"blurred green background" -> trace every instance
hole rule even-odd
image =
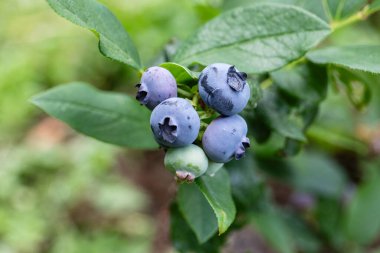
[[[133,93],[133,85],[138,82],[138,75],[128,67],[103,57],[98,51],[96,38],[91,33],[68,22],[54,13],[44,0],[1,0],[0,5],[0,253],[65,252],[173,252],[168,236],[169,222],[168,207],[175,192],[175,184],[162,165],[163,151],[152,152],[128,151],[78,135],[63,124],[48,117],[27,101],[31,96],[56,85],[76,80],[89,82],[102,89]],[[283,139],[275,135],[265,144],[256,144],[257,154],[255,160],[247,159],[242,164],[230,163],[234,195],[240,204],[256,200],[257,192],[251,194],[249,199],[238,191],[252,184],[241,179],[232,167],[254,167],[253,180],[258,183],[253,190],[261,191],[261,178],[265,178],[266,187],[270,187],[274,202],[284,209],[301,207],[301,211],[290,214],[304,217],[312,214],[318,218],[313,221],[330,245],[340,245],[335,225],[344,208],[340,198],[345,195],[348,202],[356,201],[348,210],[349,226],[361,227],[353,237],[358,238],[364,233],[370,233],[371,243],[367,250],[375,250],[379,245],[380,222],[373,227],[374,216],[380,216],[380,85],[378,76],[365,75],[372,80],[364,88],[370,91],[370,101],[359,109],[349,102],[363,93],[362,87],[351,94],[332,81],[327,99],[323,102],[317,121],[307,133],[309,142],[302,153],[285,161],[272,159]],[[121,21],[133,39],[147,67],[163,60],[163,48],[170,50],[170,43],[186,38],[199,26],[236,2],[231,1],[193,0],[182,1],[170,0],[102,0]],[[335,32],[324,44],[380,44],[380,17],[376,15],[369,20]],[[254,252],[277,252],[285,239],[277,232],[289,233],[289,228],[281,231],[282,222],[270,217],[251,222],[258,231],[275,239],[266,241],[274,251],[258,250]],[[301,227],[288,226],[296,235],[303,234],[300,238],[292,239],[304,247],[302,252],[335,252],[318,248],[317,240],[302,232]],[[233,235],[224,252],[247,252],[234,247]],[[284,188],[292,193],[284,199],[281,194]],[[286,224],[294,224],[291,216],[285,218]],[[287,167],[292,167],[290,177],[287,173]]]

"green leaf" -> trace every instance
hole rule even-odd
[[[304,142],[306,141],[303,131],[303,127],[304,123],[299,111],[297,108],[293,109],[279,94],[275,86],[271,86],[264,91],[262,100],[259,101],[256,111],[252,112],[254,116],[253,124],[266,124],[272,129],[284,136],[290,138]]]
[[[203,194],[200,191],[196,184],[181,184],[178,191],[177,196],[177,201],[179,209],[187,222],[195,234],[197,238],[199,243],[203,243],[207,241],[217,231],[218,227],[217,221],[214,213],[210,205]]]
[[[330,85],[329,92],[326,100],[320,105],[318,117],[313,125],[311,125],[307,132],[308,138],[319,145],[333,153],[345,151],[353,152],[362,156],[368,155],[369,149],[368,145],[364,140],[360,140],[357,135],[357,127],[356,127],[358,120],[358,114],[353,113],[348,99],[340,93],[337,93],[332,84]],[[378,80],[374,82],[375,87],[378,82]],[[376,120],[378,120],[378,114],[376,114]],[[378,108],[377,103],[375,108]]]
[[[334,47],[330,47],[309,52],[306,57],[311,61],[318,64],[333,64],[346,67],[352,69],[365,71],[373,73],[380,73],[380,45],[368,45],[366,46],[356,46]]]
[[[342,86],[345,90],[349,98],[352,103],[357,109],[361,109],[365,107],[369,103],[371,96],[371,92],[369,86],[371,85],[372,79],[369,75],[372,74],[364,72],[352,70],[335,66],[332,67],[330,72],[331,74],[331,79],[334,83],[336,85]]]
[[[380,80],[380,75],[374,75],[367,73],[360,72],[360,74],[366,74],[364,79],[370,81],[367,83],[369,87],[371,95],[370,101],[366,107],[365,113],[360,114],[360,119],[355,118],[357,119],[355,120],[360,120],[361,123],[368,126],[369,127],[374,129],[378,127],[379,118],[380,112],[380,84],[379,86]],[[358,116],[359,115],[354,115],[354,117]]]
[[[277,252],[282,253],[292,253],[296,252],[294,242],[286,225],[278,212],[274,210],[266,210],[266,212],[255,213],[251,215],[252,222],[254,226],[263,236]]]
[[[84,83],[73,83],[57,87],[36,96],[32,98],[32,102],[39,107],[52,116],[57,118],[68,124],[74,129],[84,134],[105,142],[131,148],[139,148],[150,149],[158,147],[151,132],[149,125],[150,112],[139,104],[135,99],[125,95],[109,92],[100,91]]]
[[[298,154],[302,149],[304,143],[300,141],[295,140],[288,138],[286,138],[284,145],[284,146],[281,151],[284,156],[287,157],[294,156]]]
[[[284,212],[280,216],[285,224],[286,228],[288,229],[293,240],[297,248],[296,252],[300,252],[317,253],[321,252],[322,244],[323,243],[313,229],[315,229],[307,222],[309,222],[305,217],[297,212]]]
[[[224,164],[225,163],[217,163],[209,160],[209,164],[206,172],[208,175],[213,176],[221,169],[223,168]]]
[[[298,156],[291,160],[291,164],[293,165],[292,176],[289,181],[293,186],[301,191],[328,197],[336,198],[340,197],[346,184],[346,179],[340,167],[332,160],[321,154],[311,152]]]
[[[230,181],[229,176],[225,169],[221,168],[214,176],[210,176],[206,174],[197,179],[196,182],[202,192],[208,201],[215,213],[217,218],[219,231],[219,235],[224,233],[232,223],[234,221],[236,213],[236,209],[232,198],[231,193]]]
[[[193,72],[187,68],[179,64],[171,62],[168,62],[160,64],[160,66],[168,70],[173,75],[177,82],[177,83],[181,84],[196,83],[198,79],[198,76]]]
[[[321,102],[326,96],[327,90],[327,72],[325,67],[321,67],[313,64],[308,63],[306,64],[300,64],[294,67],[285,68],[271,73],[271,76],[274,83],[282,92],[303,104],[313,104]]]
[[[329,1],[324,0],[325,2],[326,9],[328,9],[330,17],[334,20],[338,20],[349,17],[359,11],[366,6],[366,5],[368,1],[366,0],[327,0]]]
[[[255,1],[249,0],[226,0],[223,7],[227,10],[230,9],[245,5],[251,5],[254,3],[277,3],[281,4],[294,5],[304,9],[316,15],[322,19],[326,21],[328,20],[323,4],[323,1],[319,0],[253,0]]]
[[[225,166],[230,176],[231,182],[232,193],[237,204],[239,204],[247,208],[257,207],[261,203],[261,199],[263,192],[265,188],[262,177],[259,174],[255,168],[257,167],[253,158],[249,153],[247,156],[242,159],[238,161],[235,160],[227,163]]]
[[[277,2],[285,4],[295,5],[304,9],[316,15],[322,19],[326,21],[328,20],[328,17],[326,13],[323,5],[323,1],[319,0],[276,0]]]
[[[275,131],[286,139],[284,140],[278,139],[267,147],[275,147],[270,149],[276,153],[280,151],[282,155],[292,156],[298,153],[306,140],[304,133],[315,119],[317,114],[320,102],[326,97],[328,80],[326,67],[304,62],[296,65],[292,64],[282,69],[275,71],[270,74],[271,79],[267,79],[272,85],[264,89],[263,94],[263,98],[259,101],[255,110],[246,111],[248,122],[256,140],[261,143],[264,141],[271,140],[270,135],[272,132],[267,133],[267,129]],[[257,151],[261,154],[270,150],[265,149],[261,151],[262,144]],[[264,133],[263,138],[258,135]]]
[[[270,71],[279,68],[300,57],[308,50],[317,44],[330,33],[329,25],[314,15],[298,7],[275,4],[258,4],[242,8],[237,8],[222,14],[209,22],[201,28],[180,47],[174,57],[174,60],[184,65],[188,65],[194,62],[198,62],[205,65],[217,62],[225,62],[236,65],[241,70],[250,73],[260,73]]]
[[[264,157],[272,158],[277,156],[282,155],[282,151],[284,147],[285,143],[288,138],[285,137],[276,132],[271,132],[271,134],[269,138],[263,142],[259,143],[255,137],[254,141],[258,143],[252,143],[255,148],[254,152],[255,156],[260,157]],[[254,136],[257,136],[256,135],[255,131],[250,128],[255,125],[254,121],[253,123],[248,126],[250,126],[249,130]],[[257,122],[256,125],[260,125]],[[252,122],[247,121],[250,123]]]
[[[347,232],[349,237],[354,240],[360,243],[365,244],[369,243],[374,240],[380,231],[380,218],[379,214],[380,206],[380,176],[378,174],[364,182],[359,188],[355,194],[352,201],[349,206],[348,210],[347,221]]]
[[[350,151],[364,156],[368,155],[369,149],[368,144],[361,140],[360,140],[351,133],[346,133],[340,126],[336,126],[337,122],[339,122],[339,117],[334,121],[328,121],[329,119],[319,119],[316,123],[311,126],[307,133],[309,138],[314,142],[319,144],[332,151],[343,151],[341,150]],[[338,125],[348,124],[346,119]],[[331,116],[333,116],[336,114],[334,110]],[[326,120],[327,124],[323,124],[325,120]]]
[[[333,244],[338,245],[344,240],[345,234],[344,235],[343,218],[344,218],[342,214],[345,207],[341,201],[337,201],[337,199],[323,197],[319,197],[314,208],[315,218],[319,225],[318,225],[320,232],[324,234],[329,237]],[[343,193],[343,196],[347,193]],[[348,188],[344,189],[347,190]]]
[[[181,252],[185,252],[189,250],[193,247],[198,244],[197,238],[183,217],[177,205],[178,204],[173,203],[170,208],[170,238],[173,244],[172,246]]]
[[[380,10],[380,0],[377,0],[373,1],[370,5],[370,13],[373,13],[379,10]]]
[[[99,38],[99,51],[105,56],[129,65],[137,70],[141,70],[142,67],[138,53],[132,41],[120,22],[117,19],[106,7],[94,0],[47,0],[51,7],[55,11],[61,16],[74,23],[95,32]]]
[[[276,154],[275,155],[271,157],[267,156],[261,156],[263,157],[257,156],[255,157],[255,161],[259,169],[269,176],[285,182],[289,182],[292,178],[293,173],[293,169],[290,165],[289,161]]]
[[[215,253],[220,252],[219,248],[220,248],[226,239],[222,236],[215,236],[206,242],[200,245],[195,235],[190,227],[181,214],[177,204],[173,203],[170,208],[170,236],[173,246],[180,252],[186,252],[209,253]]]

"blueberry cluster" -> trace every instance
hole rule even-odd
[[[152,111],[150,123],[155,140],[163,147],[167,148],[165,159],[166,168],[175,173],[178,180],[190,182],[205,173],[208,168],[218,169],[225,163],[234,158],[239,159],[243,157],[246,149],[251,145],[247,136],[247,125],[244,119],[238,115],[246,106],[250,96],[250,88],[246,81],[247,77],[246,73],[240,72],[232,65],[221,63],[216,63],[208,66],[202,71],[199,77],[198,90],[201,100],[199,104],[201,108],[218,112],[220,116],[214,119],[208,125],[199,118],[200,111],[196,111],[190,100],[178,97],[176,80],[168,70],[160,67],[151,67],[144,72],[141,79],[141,83],[135,86],[139,89],[135,98]],[[200,134],[201,124],[206,125],[205,131],[200,138],[203,149],[194,144]]]

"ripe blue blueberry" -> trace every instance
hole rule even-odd
[[[208,159],[202,148],[192,144],[187,146],[179,148],[172,148],[167,150],[164,161],[165,166],[170,172],[175,173],[177,180],[181,182],[183,181],[190,182],[194,181],[194,179],[204,174],[208,168]]]
[[[211,122],[209,126],[207,127],[202,139],[203,148],[207,156],[213,161],[219,163],[225,163],[229,161],[234,158],[238,160],[243,157],[247,148],[250,147],[250,140],[246,137],[247,131],[247,125],[245,121],[241,116],[237,115],[226,117],[221,116]]]
[[[177,86],[176,81],[172,74],[167,70],[163,68],[159,67],[151,67],[146,70],[143,74],[141,79],[141,83],[136,85],[138,91],[136,95],[136,99],[142,104],[147,106],[152,111],[158,104],[167,99],[173,97],[177,97]]]
[[[247,77],[247,74],[243,72],[239,72],[234,66],[222,63],[216,63],[208,66],[201,72],[199,79],[199,93],[203,101],[209,106],[221,114],[227,116],[236,114],[242,111],[245,107],[250,97],[250,88],[246,81]]]
[[[185,99],[175,97],[177,98],[170,98],[162,102],[154,108],[151,115],[150,122],[152,131],[157,142],[163,146],[168,147],[181,147],[186,146],[194,142],[198,135],[200,127],[200,119],[197,113],[189,101]]]

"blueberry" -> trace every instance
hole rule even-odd
[[[227,116],[236,114],[242,111],[245,107],[250,97],[250,88],[246,81],[247,78],[247,74],[243,72],[239,72],[234,66],[222,63],[217,63],[207,66],[201,73],[199,79],[199,93],[203,101],[209,106],[221,114]]]
[[[176,174],[176,179],[181,182],[183,181],[192,182],[196,178],[204,174],[208,167],[208,159],[203,150],[199,147],[192,144],[187,146],[179,148],[172,148],[167,151],[164,159],[165,167],[171,172]]]
[[[224,163],[229,161],[234,158],[238,160],[244,156],[246,149],[251,146],[249,140],[246,136],[247,132],[247,125],[245,121],[241,116],[237,115],[226,117],[222,116],[212,121],[208,127],[207,127],[202,139],[203,148],[207,156],[213,161],[219,163]]]
[[[151,128],[154,134],[156,141],[163,146],[168,147],[182,147],[190,144],[194,142],[198,135],[200,127],[200,119],[197,113],[188,100],[181,98],[170,98],[157,105],[152,112],[150,120]]]
[[[163,68],[159,67],[151,67],[146,70],[143,74],[141,79],[141,83],[136,85],[138,89],[137,93],[136,98],[142,104],[147,106],[152,111],[158,104],[167,99],[173,97],[177,97],[177,86],[176,81],[172,74],[167,70]]]

